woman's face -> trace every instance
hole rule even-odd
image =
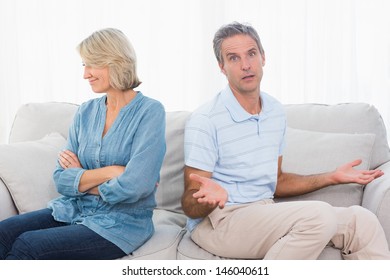
[[[109,71],[108,67],[99,68],[90,66],[84,65],[84,73],[83,77],[84,79],[88,79],[90,85],[92,89],[95,93],[106,93],[112,88],[110,84],[109,77]]]

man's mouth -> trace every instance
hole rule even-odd
[[[244,80],[250,79],[255,77],[255,75],[247,75],[242,78]]]

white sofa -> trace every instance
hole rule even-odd
[[[311,104],[285,105],[288,125],[287,136],[287,144],[284,156],[283,171],[303,174],[318,173],[332,170],[341,164],[359,158],[364,159],[360,168],[381,168],[386,174],[364,187],[353,184],[342,186],[334,186],[287,200],[303,200],[314,199],[326,201],[335,206],[361,205],[377,215],[390,243],[390,156],[385,127],[378,111],[371,105],[360,103],[328,105]],[[52,173],[59,150],[64,147],[70,123],[77,108],[76,104],[50,102],[24,104],[17,112],[9,138],[9,143],[0,145],[0,220],[21,213],[44,207],[49,200],[57,195],[52,178]],[[183,189],[183,135],[185,122],[191,112],[167,112],[167,126],[166,131],[167,151],[161,172],[161,181],[157,191],[157,207],[154,212],[155,234],[148,242],[123,259],[220,259],[197,246],[191,239],[185,228],[186,218],[181,209],[180,200]],[[327,246],[318,259],[341,259],[340,251]],[[287,199],[276,199],[282,201]]]

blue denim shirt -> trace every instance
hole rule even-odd
[[[156,204],[155,199],[156,186],[159,180],[159,175],[166,148],[165,139],[165,112],[163,106],[157,101],[147,97],[138,92],[136,97],[126,106],[121,110],[108,132],[102,137],[106,116],[106,96],[88,101],[80,106],[75,116],[74,121],[69,130],[68,143],[66,148],[76,153],[83,168],[75,168],[63,169],[58,163],[53,175],[57,190],[62,196],[51,201],[47,207],[52,208],[55,220],[73,224],[83,224],[103,237],[115,244],[127,254],[135,250],[151,237],[154,231],[152,220],[153,210]],[[111,165],[119,165],[126,166],[124,173],[117,177],[102,184],[98,187],[100,196],[79,192],[78,188],[81,176],[85,171]]]

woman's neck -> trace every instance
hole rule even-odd
[[[135,90],[129,89],[131,90],[123,91],[118,91],[108,92],[106,96],[107,96],[106,105],[108,110],[117,111],[118,111],[122,108],[128,104],[135,98],[136,94]]]

